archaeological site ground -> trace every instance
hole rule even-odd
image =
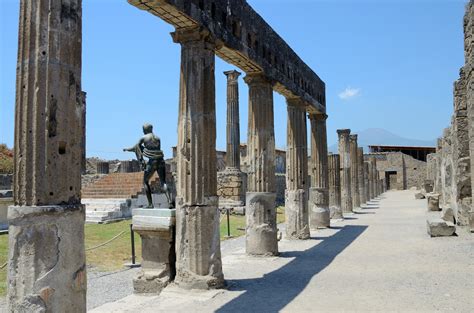
[[[292,12],[329,7],[342,8],[346,3],[292,1],[200,0],[131,0],[95,2],[90,0],[22,0],[2,3],[2,58],[8,59],[14,45],[16,64],[1,77],[1,122],[12,120],[7,133],[0,136],[0,161],[0,312],[431,312],[474,312],[474,206],[473,202],[474,158],[474,1],[457,1],[455,18],[446,18],[459,33],[455,45],[463,58],[457,69],[441,61],[443,53],[434,51],[432,71],[421,75],[419,87],[391,88],[402,62],[414,62],[413,73],[402,73],[407,79],[423,65],[425,55],[407,43],[412,61],[400,50],[390,59],[385,78],[366,70],[374,86],[383,81],[381,94],[350,87],[338,94],[333,90],[354,69],[341,58],[313,60],[319,50],[329,50],[324,38],[345,42],[342,54],[357,55],[357,43],[307,17],[295,36]],[[114,6],[124,6],[144,23],[112,26],[146,30],[159,22],[172,30],[166,39],[178,49],[179,61],[172,72],[163,69],[152,74],[167,79],[161,84],[139,90],[126,108],[108,108],[97,115],[97,90],[107,90],[108,79],[86,83],[94,75],[146,86],[152,76],[132,77],[126,71],[129,64],[146,58],[143,74],[157,60],[165,59],[167,45],[154,52],[134,47],[134,42],[121,42],[129,59],[113,65],[121,71],[120,75],[97,71],[106,58],[92,65],[94,43],[87,35],[95,25],[85,12],[89,6],[108,7],[102,26],[111,28],[105,21],[114,15]],[[436,107],[418,114],[414,106],[399,119],[391,96],[418,93],[424,102],[436,101],[439,88],[451,94],[444,111]],[[416,135],[422,129],[432,128],[432,141],[382,139],[380,125],[388,124]],[[399,5],[392,3],[383,23],[372,23],[369,10],[366,22],[380,33],[395,24],[409,37],[402,20],[394,21]],[[380,98],[374,107],[349,108],[350,99]],[[111,103],[129,96],[117,86],[107,93]],[[97,144],[106,148],[119,143],[118,159],[92,147]],[[424,14],[433,20],[439,4],[424,2]],[[360,63],[378,63],[384,56],[359,55]],[[144,109],[134,102],[145,102],[144,94],[152,95],[157,104]],[[343,18],[335,20],[355,33],[359,26]],[[448,83],[439,68],[460,72]],[[18,25],[9,21],[6,11],[19,13]],[[361,119],[366,131],[355,131],[352,125]],[[284,13],[286,5],[289,18],[268,14],[273,10]],[[159,102],[172,93],[178,103]],[[104,45],[121,38],[119,34],[110,34]],[[380,39],[367,34],[376,51]],[[442,81],[430,89],[421,82]],[[123,109],[128,119],[113,118]],[[446,125],[433,122],[435,117],[449,121]],[[312,48],[301,48],[301,41],[310,42]],[[256,7],[272,8],[263,15]],[[15,37],[5,30],[16,29]]]

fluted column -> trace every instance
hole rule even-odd
[[[248,179],[246,199],[246,253],[253,255],[274,255],[278,254],[277,232],[275,202],[276,195],[275,174],[275,147],[273,101],[273,91],[271,82],[266,79],[263,74],[248,74],[244,80],[249,85],[248,134],[247,146],[248,156]]]
[[[327,114],[309,114],[311,125],[311,184],[309,200],[309,207],[310,227],[313,229],[328,227],[330,226],[329,193],[328,162],[327,133],[326,126]]]
[[[178,30],[172,34],[173,40],[181,45],[181,69],[178,126],[177,165],[176,231],[176,283],[181,286],[206,289],[221,287],[224,283],[221,262],[219,231],[219,214],[217,206],[217,184],[216,151],[215,82],[214,69],[215,65],[214,44],[207,30],[195,29]]]
[[[304,102],[297,98],[295,99],[287,99],[287,143],[286,166],[286,185],[285,204],[286,226],[286,237],[289,239],[307,239],[310,237],[308,213],[308,170],[307,135],[306,114]]]
[[[351,183],[350,167],[351,163],[350,154],[350,146],[349,139],[350,129],[342,129],[337,131],[339,139],[339,150],[341,169],[341,206],[343,213],[351,213],[352,211]]]
[[[81,59],[82,21],[82,0],[58,1],[44,1],[20,0],[20,8],[18,56],[16,86],[14,177],[14,205],[8,210],[9,230],[8,290],[8,312],[86,312],[86,274],[84,240],[84,208],[81,204],[82,122]]]
[[[343,217],[341,206],[341,186],[340,175],[341,171],[340,162],[340,156],[337,154],[332,154],[328,156],[329,195],[329,199],[330,217],[333,219],[342,219]]]
[[[362,147],[358,147],[358,185],[359,189],[360,205],[365,203],[367,202],[365,186],[364,171],[364,152]]]
[[[365,194],[366,203],[368,203],[371,199],[370,180],[369,162],[365,161],[363,161],[364,175]]]
[[[240,130],[239,107],[239,100],[238,77],[242,74],[236,70],[223,72],[227,77],[227,133],[226,166],[229,168],[240,170]]]
[[[376,158],[373,156],[372,155],[369,159],[370,163],[370,167],[371,173],[370,181],[372,193],[371,198],[372,199],[376,198],[378,196],[377,191],[377,182],[376,184],[378,174],[376,168]]]
[[[353,134],[349,136],[350,148],[350,158],[351,162],[350,166],[351,184],[352,206],[353,210],[360,207],[359,181],[359,177],[358,176],[359,172],[358,167],[359,167],[358,152],[357,134]]]

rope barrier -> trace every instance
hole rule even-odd
[[[88,248],[84,251],[90,251],[101,247],[106,245],[114,240],[118,238],[126,232],[127,231],[123,231],[121,232],[109,240],[103,243],[93,247]]]

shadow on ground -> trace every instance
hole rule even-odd
[[[303,251],[284,252],[280,255],[283,257],[293,257],[296,258],[284,266],[272,272],[265,275],[261,278],[251,279],[246,279],[228,280],[229,288],[230,291],[238,291],[245,290],[245,292],[239,296],[218,309],[217,312],[276,312],[282,309],[303,291],[312,278],[327,267],[333,260],[340,253],[365,231],[368,226],[361,226],[349,225],[344,227],[333,236],[324,238],[322,242],[310,249]]]

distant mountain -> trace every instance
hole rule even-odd
[[[392,133],[384,129],[376,128],[370,128],[365,130],[359,131],[354,131],[353,133],[358,135],[358,143],[359,147],[363,147],[364,151],[368,152],[368,145],[403,146],[436,147],[436,140],[421,140],[405,138]],[[339,145],[335,144],[328,147],[329,151],[334,153],[338,153],[338,146]]]

